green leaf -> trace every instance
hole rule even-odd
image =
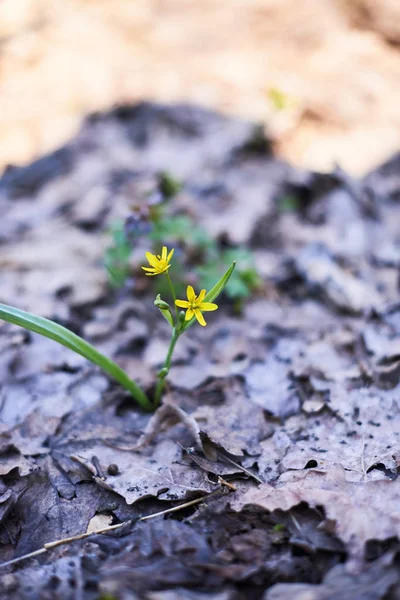
[[[156,242],[175,241],[186,241],[193,226],[193,223],[191,219],[185,215],[177,215],[174,217],[169,217],[165,216],[155,223],[153,229],[150,234],[151,239]]]
[[[112,240],[112,245],[105,250],[103,261],[104,266],[108,273],[109,282],[112,287],[119,288],[124,286],[130,274],[130,264],[129,262],[132,251],[132,247],[125,233],[125,229],[123,221],[116,221],[109,230]]]
[[[150,402],[146,395],[141,389],[118,365],[95,349],[92,345],[64,327],[48,319],[36,316],[32,314],[10,306],[0,303],[0,319],[40,334],[61,344],[87,359],[98,366],[112,377],[131,393],[135,400],[146,410],[151,411],[152,407]]]
[[[203,302],[213,302],[221,293],[224,289],[228,282],[235,268],[236,262],[234,261],[222,277],[206,295]],[[195,316],[189,321],[185,321],[182,327],[181,331],[184,331],[196,321]]]
[[[237,262],[234,261],[222,277],[206,295],[204,301],[207,302],[213,302],[220,294],[223,290],[227,284],[233,272]]]
[[[159,189],[166,199],[170,199],[178,194],[182,187],[182,183],[179,181],[168,172],[165,171],[160,174]]]
[[[291,212],[293,212],[299,209],[299,202],[297,197],[292,195],[288,195],[280,198],[279,199],[277,203],[278,211],[282,213]]]
[[[160,243],[170,242],[171,244],[180,243],[187,247],[198,247],[202,250],[211,251],[216,251],[216,244],[204,228],[196,224],[192,218],[186,215],[177,215],[173,216],[164,216],[158,220],[153,225],[153,229],[150,234],[150,238],[154,241]]]

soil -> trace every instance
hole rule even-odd
[[[400,593],[399,561],[400,445],[400,309],[399,298],[400,234],[400,159],[399,155],[359,180],[338,169],[328,175],[297,169],[273,156],[268,138],[260,144],[260,131],[254,124],[191,106],[141,103],[90,116],[70,143],[26,167],[8,169],[0,181],[1,301],[51,318],[77,332],[124,367],[131,376],[150,391],[168,345],[168,326],[154,306],[150,279],[139,275],[148,241],[134,248],[132,286],[114,293],[108,286],[102,260],[110,223],[159,193],[159,174],[167,171],[183,184],[170,209],[190,214],[226,247],[243,244],[252,250],[264,283],[238,316],[229,300],[221,300],[219,311],[209,314],[207,328],[195,326],[178,343],[163,406],[153,417],[138,409],[128,394],[84,359],[46,339],[4,323],[0,325],[1,379],[0,426],[0,579],[3,599],[234,600],[283,600],[287,598],[396,599]],[[52,547],[32,558],[22,558],[49,543],[121,523],[121,528]],[[176,511],[146,520],[142,518],[173,507]],[[199,501],[183,509],[178,506],[193,500]]]

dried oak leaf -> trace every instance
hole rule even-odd
[[[366,424],[365,429],[361,422],[350,427],[330,414],[325,414],[307,417],[300,415],[292,418],[286,422],[284,431],[276,432],[273,437],[263,443],[263,451],[258,460],[260,472],[273,466],[274,460],[278,462],[278,473],[290,470],[300,470],[315,468],[326,472],[340,464],[345,470],[346,480],[355,482],[388,477],[396,478],[397,474],[400,447],[398,441],[399,435],[397,422],[389,419],[387,428],[379,428]],[[276,444],[285,439],[285,444]]]
[[[223,391],[224,401],[218,406],[203,405],[198,407],[192,416],[198,423],[203,436],[202,441],[204,447],[205,436],[209,443],[220,447],[233,457],[243,458],[247,456],[255,456],[260,454],[260,441],[270,435],[271,429],[264,416],[263,410],[249,399],[240,381],[233,378],[225,381]]]
[[[232,506],[237,512],[248,506],[260,507],[271,512],[277,510],[287,512],[304,501],[311,508],[323,507],[325,519],[322,527],[339,538],[345,545],[347,551],[352,558],[361,561],[367,540],[386,540],[395,536],[400,537],[400,520],[399,516],[400,494],[400,482],[387,480],[371,481],[364,483],[353,483],[345,480],[343,469],[339,467],[328,474],[312,470],[306,474],[293,472],[275,487],[268,484],[262,484],[256,489],[251,489],[232,501]]]
[[[154,447],[151,452],[146,455],[142,452],[128,452],[100,443],[94,443],[76,452],[79,457],[89,462],[95,455],[100,463],[103,473],[106,474],[104,481],[108,489],[112,490],[125,498],[129,505],[141,499],[152,497],[156,497],[162,500],[178,500],[190,497],[200,493],[207,493],[213,491],[213,486],[207,479],[203,471],[182,462],[182,450],[173,440],[163,440]],[[110,464],[118,464],[118,473],[114,475],[107,474],[107,469]]]
[[[324,397],[324,409],[317,414],[300,414],[292,416],[267,439],[261,442],[261,453],[257,460],[260,474],[265,481],[273,481],[285,471],[315,468],[327,472],[339,464],[345,469],[346,480],[354,482],[380,479],[388,477],[396,479],[400,460],[400,412],[398,404],[398,388],[391,390],[382,390],[375,387],[348,389],[346,382],[323,382],[328,391]]]
[[[46,467],[47,457],[40,472],[36,471],[24,482],[28,487],[18,504],[18,514],[21,531],[15,550],[15,557],[38,549],[48,542],[84,533],[87,529],[89,523],[96,513],[103,511],[110,506],[115,507],[117,499],[115,495],[104,489],[96,486],[89,482],[83,482],[75,487],[75,493],[69,497],[64,497],[59,493],[61,489],[60,483],[55,476],[56,469],[50,470]],[[59,477],[63,477],[62,471]],[[67,482],[65,475],[63,480]]]
[[[68,373],[64,372],[44,373],[39,373],[27,379],[7,382],[3,388],[4,400],[1,413],[1,419],[7,426],[12,427],[23,422],[27,417],[39,409],[41,414],[46,417],[61,418],[71,412],[76,412],[96,404],[109,384],[105,376],[97,372],[91,366],[87,372]]]

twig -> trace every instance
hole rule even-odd
[[[163,511],[139,518],[140,521],[146,521],[150,519],[170,513],[195,505],[218,495],[225,492],[221,487],[213,492],[207,495],[185,503],[181,505],[170,508]]]
[[[246,474],[250,477],[254,479],[259,483],[263,483],[265,482],[256,475],[241,465],[237,463],[224,454],[220,452],[217,451],[219,456],[223,458],[223,460],[224,460],[230,463]]]
[[[35,551],[0,564],[0,568],[12,565],[17,563],[40,555],[58,546],[66,544],[83,539],[93,535],[102,534],[122,528],[124,526],[133,524],[136,520],[132,519],[127,521],[89,532],[43,544],[43,547]],[[138,521],[145,521],[177,511],[203,502],[225,492],[222,486],[226,484],[221,480],[221,487],[207,495],[168,509],[139,518]]]

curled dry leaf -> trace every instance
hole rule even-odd
[[[294,472],[275,488],[268,484],[262,484],[256,489],[249,490],[232,502],[233,508],[238,511],[250,506],[262,508],[270,512],[277,511],[288,511],[303,502],[314,508],[322,507],[326,520],[322,526],[342,540],[351,557],[359,562],[362,560],[366,542],[371,539],[384,540],[400,535],[400,522],[398,516],[398,509],[400,501],[400,484],[395,481],[384,480],[361,483],[351,483],[345,480],[343,469],[339,468],[329,474],[313,471],[298,473]]]

